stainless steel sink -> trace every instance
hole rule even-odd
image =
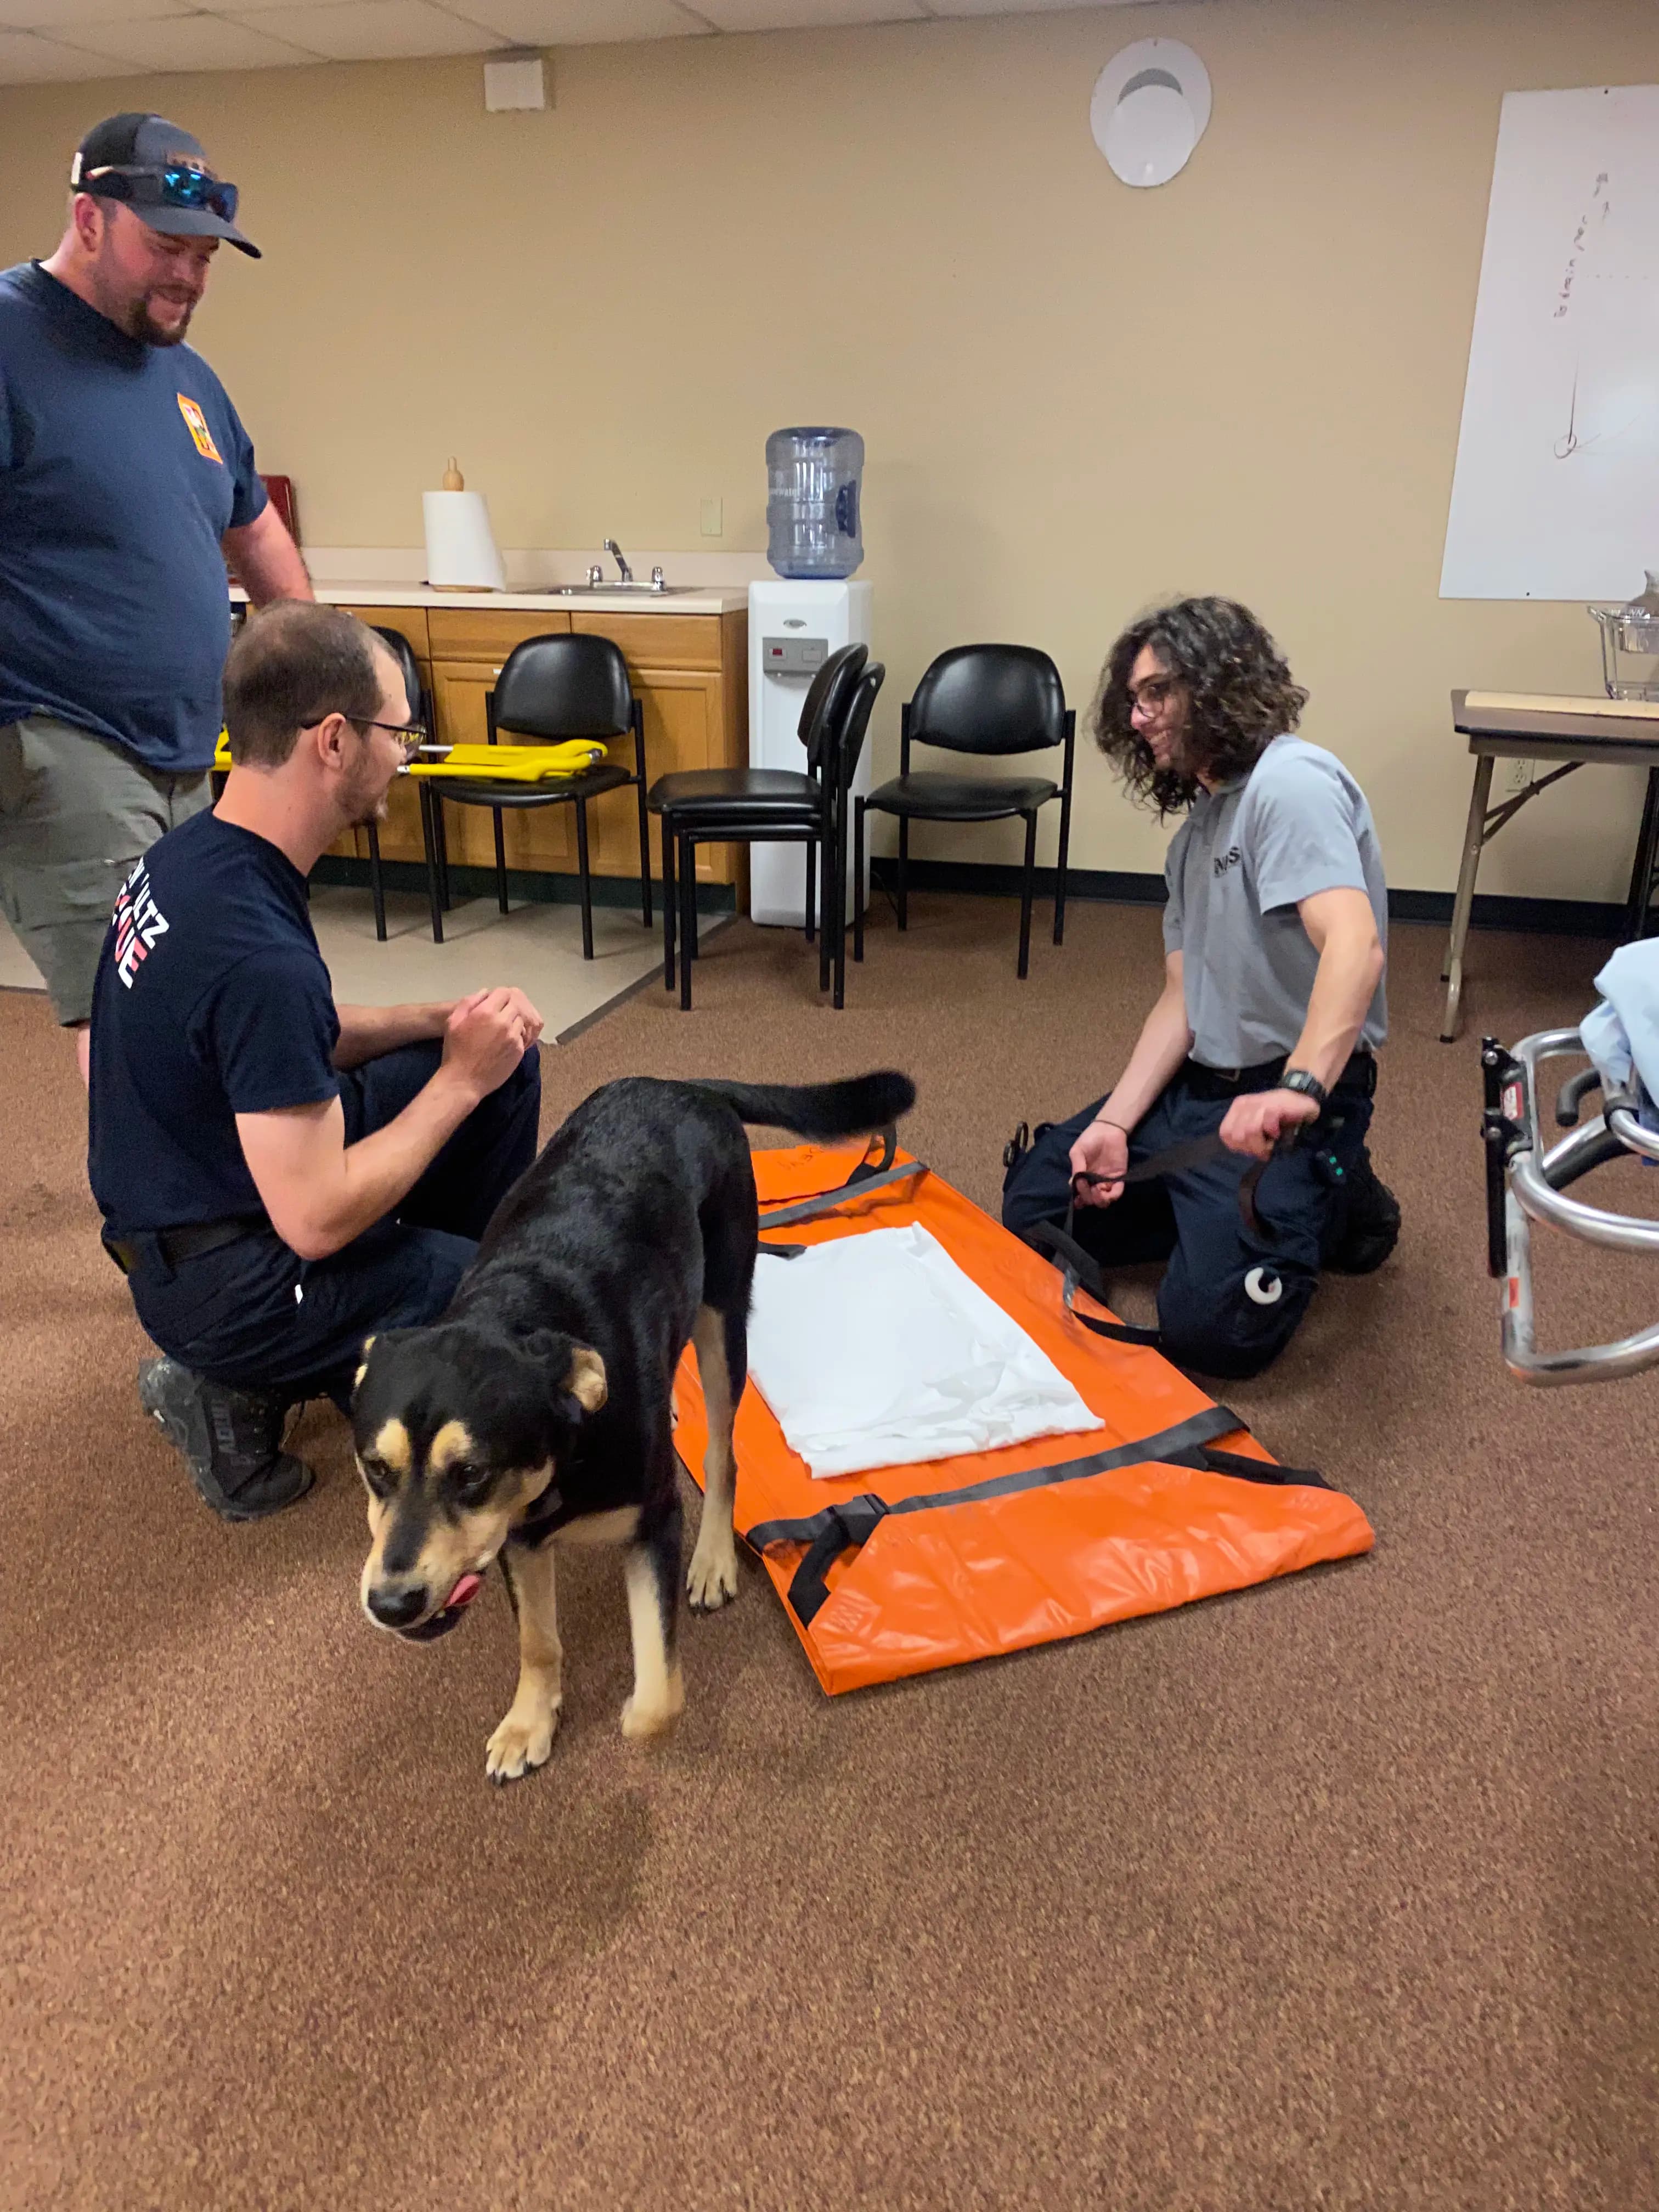
[[[678,586],[635,580],[626,581],[615,580],[597,584],[580,584],[530,588],[538,595],[579,598],[621,595],[633,598],[655,599],[696,592],[708,587],[688,585]]]

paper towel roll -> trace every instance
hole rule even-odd
[[[428,583],[435,587],[504,590],[506,582],[503,563],[494,542],[486,498],[474,490],[440,491],[423,493]]]

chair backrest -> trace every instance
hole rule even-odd
[[[1066,714],[1062,683],[1052,658],[1038,649],[1016,645],[981,644],[954,647],[939,655],[926,672],[905,713],[908,740],[960,751],[984,755],[1012,754],[1050,747],[1065,742]]]
[[[868,647],[860,642],[841,647],[828,658],[814,677],[805,698],[797,732],[807,754],[807,773],[818,776],[824,758],[826,740],[842,726],[857,681],[868,659]]]
[[[609,738],[630,730],[635,701],[622,651],[611,640],[595,635],[562,634],[529,639],[514,648],[495,681],[493,696],[494,725],[501,732],[548,741],[583,738]]]
[[[423,688],[415,653],[409,641],[400,631],[378,626],[374,626],[375,635],[387,646],[402,672],[409,701],[409,712],[412,718],[418,719],[423,712]]]
[[[860,758],[875,701],[885,678],[884,665],[872,661],[862,669],[838,733],[831,739],[836,766],[835,781],[842,799],[849,790]]]

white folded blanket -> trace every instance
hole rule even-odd
[[[864,1232],[812,1246],[793,1260],[759,1259],[749,1334],[750,1371],[793,1449],[819,1478],[989,1450],[1044,1436],[1093,1431],[1102,1421],[1024,1331],[957,1266],[925,1227],[914,1225]]]

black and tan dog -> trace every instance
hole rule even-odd
[[[744,1121],[828,1141],[884,1128],[912,1105],[915,1088],[902,1074],[879,1073],[827,1085],[795,1088],[627,1079],[601,1088],[569,1117],[501,1206],[441,1321],[371,1338],[356,1382],[352,1424],[374,1541],[362,1578],[362,1603],[375,1624],[416,1641],[431,1640],[453,1627],[499,1558],[519,1620],[520,1671],[514,1701],[487,1743],[486,1771],[500,1783],[520,1778],[548,1759],[562,1703],[562,1654],[555,1605],[554,1546],[557,1541],[623,1544],[635,1679],[621,1719],[625,1736],[646,1737],[670,1725],[684,1703],[676,1644],[682,1527],[670,1404],[674,1374],[685,1345],[694,1342],[708,1417],[703,1512],[686,1584],[694,1610],[714,1610],[737,1594],[732,1423],[746,1381],[747,1320],[757,1247],[757,1199]]]

